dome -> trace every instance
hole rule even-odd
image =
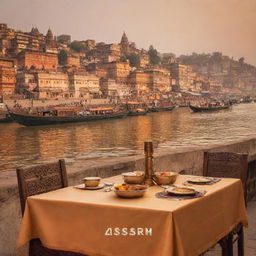
[[[126,32],[124,32],[121,39],[121,44],[129,44],[128,38],[126,34],[124,33]]]
[[[50,28],[49,28],[47,32],[46,37],[48,40],[53,40],[53,34]]]
[[[33,35],[39,35],[40,33],[38,29],[36,28],[38,27],[32,27],[31,32],[29,32]]]

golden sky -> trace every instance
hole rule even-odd
[[[110,43],[119,41],[124,30],[130,41],[134,41],[138,47],[147,49],[151,43],[161,52],[172,52],[177,55],[184,54],[219,51],[226,55],[237,59],[243,56],[246,62],[256,65],[256,0],[21,0],[0,0],[0,22],[8,23],[10,27],[17,28],[29,32],[33,24],[44,34],[50,26],[55,35],[64,34],[70,34],[72,38],[80,40],[93,39]]]

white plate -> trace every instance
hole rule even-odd
[[[94,190],[101,189],[106,185],[104,183],[100,183],[97,187],[89,187],[87,186],[86,188],[85,184],[80,184],[73,187],[76,188],[86,190]]]
[[[167,193],[179,195],[191,195],[196,194],[197,190],[193,189],[194,188],[179,186],[175,186],[177,187],[171,187],[165,190]],[[178,191],[175,189],[187,189],[187,191]]]
[[[212,181],[212,180],[211,178],[201,177],[197,177],[189,179],[188,178],[187,182],[192,183],[198,184],[203,183],[201,184],[207,183]]]

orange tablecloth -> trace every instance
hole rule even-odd
[[[70,187],[34,196],[28,198],[16,248],[20,248],[33,238],[40,238],[44,246],[54,249],[84,253],[88,255],[107,256],[192,256],[200,254],[216,243],[219,239],[227,234],[241,221],[246,227],[247,223],[246,210],[244,204],[242,185],[239,179],[223,179],[214,185],[194,186],[207,191],[204,197],[179,201],[167,199],[157,199],[154,194],[163,189],[157,186],[151,187],[143,198],[133,199],[122,199],[115,196],[114,192],[103,192],[103,190],[87,191]],[[181,184],[188,176],[179,176],[175,184]],[[116,228],[128,228],[119,235],[114,232]],[[119,176],[105,179],[109,181],[118,180],[122,183],[122,178]]]

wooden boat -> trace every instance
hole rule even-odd
[[[71,108],[61,107],[60,108],[56,108],[52,111],[45,111],[41,113],[35,114],[30,114],[16,113],[10,112],[11,117],[16,121],[21,124],[27,126],[34,126],[47,125],[58,124],[78,122],[83,122],[100,120],[109,119],[122,118],[127,115],[127,111],[114,111],[113,108],[89,108],[88,110],[76,112]]]
[[[231,105],[218,106],[214,106],[202,107],[189,105],[190,109],[194,112],[208,112],[217,111],[230,108]]]
[[[124,105],[126,105],[126,108],[128,112],[128,116],[135,116],[146,115],[148,111],[147,111],[146,107],[145,109],[143,103],[137,102],[128,102]]]
[[[148,110],[148,112],[154,112],[167,111],[171,111],[176,107],[174,106],[170,106],[168,107],[150,107]]]
[[[11,122],[13,121],[10,115],[8,114],[4,114],[6,115],[0,115],[0,123],[4,123]]]
[[[139,110],[130,111],[128,112],[128,116],[135,116],[146,115],[147,113],[147,111],[145,110],[141,110],[137,109]]]
[[[13,121],[10,116],[7,108],[5,103],[0,102],[0,123],[12,122]]]

